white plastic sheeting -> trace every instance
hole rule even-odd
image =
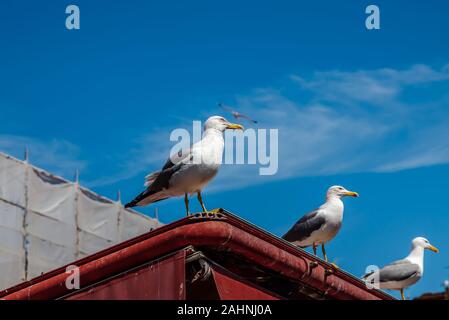
[[[0,289],[9,287],[21,281],[25,280],[25,261],[23,229],[24,209],[2,201],[0,201]]]
[[[119,236],[119,243],[129,239],[141,234],[148,232],[157,227],[154,222],[148,219],[147,217],[133,213],[133,212],[123,208],[122,207],[120,213]]]
[[[80,230],[79,247],[79,252],[82,254],[90,254],[102,249],[110,246],[118,242],[118,225],[120,208],[120,204],[109,201],[81,188],[78,197],[78,225]]]
[[[27,166],[27,184],[28,188],[27,197],[28,201],[26,219],[26,234],[27,256],[28,268],[27,277],[32,278],[39,275],[44,272],[52,269],[56,266],[61,266],[67,264],[76,259],[77,249],[76,200],[76,188],[75,184],[51,176],[30,166]]]
[[[100,196],[74,183],[52,175],[23,162],[0,153],[0,290],[29,279],[56,268],[62,266],[123,241],[154,229],[159,225],[158,221],[125,208],[119,203]]]
[[[0,154],[0,198],[23,207],[25,206],[25,167],[22,162],[15,159],[2,154]]]

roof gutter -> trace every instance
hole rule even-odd
[[[245,223],[234,216],[223,214],[213,218],[201,215],[184,219],[118,245],[72,264],[79,267],[80,283],[82,288],[171,252],[190,246],[205,247],[219,247],[226,248],[245,257],[248,261],[258,264],[320,291],[324,296],[337,299],[373,300],[382,299],[392,299],[392,297],[378,290],[368,290],[363,282],[321,260],[317,259],[306,252],[286,245],[283,241]],[[66,288],[65,281],[70,274],[65,272],[65,268],[61,268],[23,284],[4,291],[0,295],[1,299],[14,300],[29,300],[56,299],[74,291]]]

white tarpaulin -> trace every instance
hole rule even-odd
[[[79,187],[77,183],[70,182],[20,161],[0,153],[0,290],[29,279],[61,266],[69,264],[79,259],[120,242],[139,235],[157,227],[158,221],[131,210],[127,210],[119,203],[100,196],[84,188]]]
[[[75,198],[76,194],[75,184],[53,177],[42,171],[39,171],[32,167],[28,167],[28,208],[26,218],[28,270],[28,279],[50,270],[67,264],[76,259],[77,245],[76,206]]]
[[[122,242],[138,235],[146,233],[157,227],[157,221],[154,219],[149,219],[148,217],[141,215],[129,210],[122,207],[120,214],[120,221],[119,232],[120,242]]]
[[[2,199],[23,207],[25,206],[25,170],[26,166],[23,165],[23,163],[4,154],[0,152],[0,199]]]
[[[40,275],[43,273],[67,264],[76,260],[76,252],[75,248],[65,247],[32,235],[27,235],[28,247],[28,267],[27,271],[28,279],[30,279]]]
[[[76,207],[75,198],[75,184],[53,177],[42,171],[39,171],[29,166],[28,175],[28,209],[51,219],[70,225],[76,226],[75,211]]]
[[[93,253],[111,246],[117,243],[118,239],[118,217],[120,209],[120,205],[117,203],[98,196],[84,189],[80,189],[78,196],[78,225],[80,230],[81,230],[79,242],[79,250],[81,254],[88,254]]]
[[[10,204],[0,200],[0,284],[0,288],[6,288],[25,280],[25,268],[24,237],[22,232],[23,226],[24,209]]]

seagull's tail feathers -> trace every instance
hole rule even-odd
[[[147,189],[130,202],[125,205],[125,208],[129,208],[137,206],[145,206],[155,202],[163,200],[168,198],[170,197],[164,193],[166,192],[160,191],[151,191]]]
[[[158,172],[154,172],[150,174],[149,174],[145,177],[145,181],[144,185],[145,187],[149,187],[156,179],[159,176],[160,172],[159,170]]]
[[[288,231],[287,233],[282,236],[281,238],[287,241],[292,243],[298,247],[303,249],[309,247],[309,245],[305,245],[303,246],[299,245],[296,243],[294,243],[296,239],[293,237],[291,237],[291,233],[290,235]]]

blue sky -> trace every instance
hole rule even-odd
[[[449,188],[449,54],[447,11],[449,4],[437,0],[424,2],[396,1],[374,1],[381,9],[381,31],[367,31],[364,26],[366,1],[316,1],[309,3],[294,1],[229,1],[222,3],[207,1],[173,1],[169,3],[142,1],[72,1],[81,9],[81,30],[65,30],[65,1],[6,1],[0,4],[0,64],[0,107],[3,121],[0,131],[0,150],[21,157],[25,145],[30,146],[30,162],[71,179],[79,167],[82,182],[101,194],[114,198],[119,188],[125,202],[141,191],[144,175],[161,167],[173,143],[169,141],[169,131],[181,127],[191,129],[191,120],[202,120],[221,111],[215,106],[220,100],[259,119],[258,128],[279,128],[279,173],[272,177],[257,176],[257,167],[225,166],[204,194],[207,207],[224,207],[278,235],[282,235],[300,216],[322,204],[326,188],[338,183],[361,193],[359,199],[347,199],[343,230],[328,246],[328,254],[343,268],[359,276],[369,264],[383,264],[407,255],[411,239],[422,234],[442,250],[440,254],[426,253],[424,278],[407,292],[412,297],[427,291],[442,290],[441,283],[449,277],[449,264],[447,192]],[[168,222],[184,216],[183,200],[174,199],[157,204],[161,221]],[[142,212],[153,214],[152,206]]]

